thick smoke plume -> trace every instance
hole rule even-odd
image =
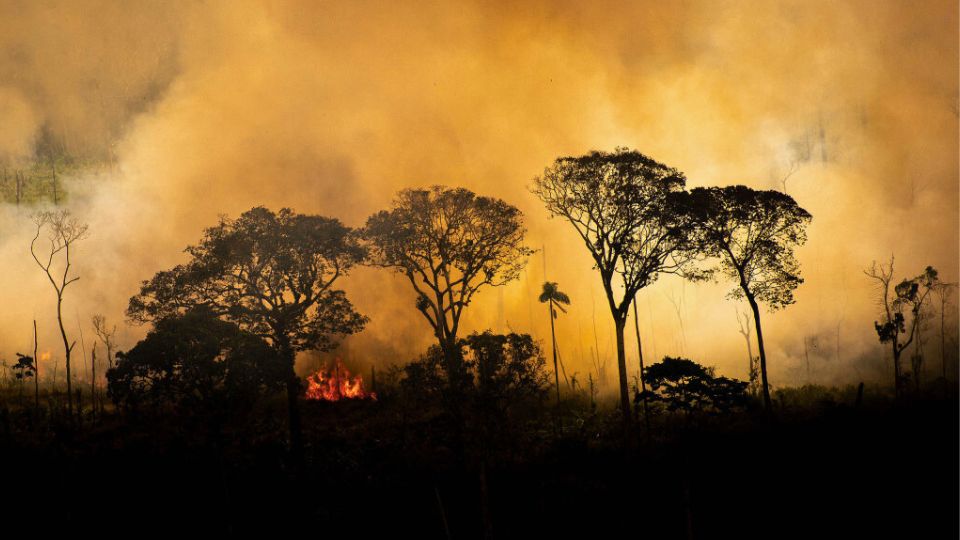
[[[528,2],[120,2],[0,2],[0,163],[9,168],[41,160],[51,144],[104,165],[67,179],[68,207],[91,225],[91,235],[74,254],[81,279],[67,295],[67,319],[78,339],[77,319],[91,348],[90,314],[102,313],[117,323],[141,280],[184,259],[182,251],[222,214],[233,216],[258,204],[333,215],[356,227],[405,187],[438,184],[459,185],[507,200],[525,211],[531,246],[540,249],[519,283],[482,292],[469,311],[468,329],[510,329],[548,336],[546,308],[535,300],[543,279],[557,281],[573,300],[571,314],[558,320],[563,360],[585,380],[594,347],[602,358],[614,357],[610,319],[588,256],[569,225],[549,218],[527,186],[555,157],[628,145],[688,174],[689,186],[741,184],[786,190],[814,215],[808,243],[799,254],[805,278],[795,305],[766,319],[773,384],[805,382],[804,342],[822,381],[855,381],[886,373],[873,328],[876,310],[873,286],[860,270],[895,253],[899,275],[913,276],[932,264],[950,281],[958,280],[958,19],[956,2]],[[691,284],[665,277],[639,295],[641,329],[650,358],[683,354],[733,376],[746,377],[745,349],[726,284]],[[41,350],[63,355],[54,329],[53,292],[29,256],[30,209],[7,204],[0,209],[0,306],[0,358],[32,348],[32,318],[41,327]],[[366,332],[348,339],[340,353],[365,366],[404,361],[432,341],[404,282],[365,268],[343,282],[359,310],[373,319]],[[123,347],[130,346],[144,329],[123,327]]]

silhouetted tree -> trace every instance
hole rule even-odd
[[[456,384],[463,366],[457,351],[457,338],[462,313],[482,287],[503,285],[517,278],[532,251],[523,244],[525,232],[520,211],[502,200],[477,195],[467,189],[435,186],[428,189],[407,189],[400,192],[389,210],[381,211],[369,217],[363,234],[370,246],[370,260],[376,265],[394,269],[408,279],[417,294],[416,307],[431,326],[444,354],[445,365],[451,384]]]
[[[69,342],[63,322],[62,308],[64,295],[67,286],[79,280],[79,276],[71,276],[71,246],[86,237],[88,229],[87,225],[72,217],[68,211],[63,210],[54,212],[45,211],[34,215],[34,222],[36,226],[36,233],[30,245],[31,254],[36,263],[44,272],[56,293],[57,301],[57,318],[65,352],[65,361],[67,384],[67,397],[68,413],[72,418],[71,365],[71,353],[77,341]],[[38,247],[38,241],[45,229],[49,246],[45,248]],[[62,259],[62,269],[56,268],[57,259]]]
[[[197,307],[206,307],[214,314],[238,325],[241,329],[268,340],[284,360],[287,367],[287,388],[291,447],[296,461],[301,458],[302,444],[298,399],[301,392],[300,380],[294,370],[296,352],[306,350],[328,351],[337,345],[337,338],[359,332],[368,320],[356,312],[343,291],[334,288],[335,283],[364,258],[364,251],[352,230],[333,218],[298,214],[287,208],[275,213],[263,207],[255,207],[234,220],[222,218],[218,225],[207,229],[201,243],[185,248],[192,260],[160,273],[142,284],[139,294],[131,298],[127,312],[133,321],[146,322],[184,313]]]
[[[660,363],[654,364],[646,369],[646,379],[651,389],[648,393],[651,401],[662,403],[670,411],[691,412],[695,411],[718,412],[727,412],[734,408],[747,406],[747,382],[715,376],[713,368],[707,368],[688,359],[665,357]]]
[[[748,355],[748,370],[749,390],[751,394],[756,395],[759,390],[759,359],[752,355],[750,315],[747,311],[742,312],[743,317],[741,320],[741,312],[735,306],[735,313],[738,323],[740,334],[744,336]]]
[[[552,342],[552,351],[555,376],[557,404],[560,405],[559,376],[559,372],[557,356],[557,344],[554,321],[558,316],[557,310],[567,313],[563,305],[570,305],[570,300],[568,295],[559,290],[558,284],[554,282],[545,282],[541,293],[539,297],[539,302],[548,304]]]
[[[939,281],[933,286],[933,291],[937,298],[939,303],[941,348],[941,363],[943,383],[946,387],[946,382],[947,376],[946,369],[947,359],[946,361],[945,318],[946,309],[950,302],[954,291],[958,288],[958,284]]]
[[[567,220],[575,229],[594,259],[595,267],[599,272],[615,327],[620,388],[621,409],[625,419],[630,417],[630,405],[624,343],[624,330],[630,304],[639,290],[654,282],[660,273],[680,273],[695,253],[690,250],[686,215],[680,202],[684,195],[685,178],[683,174],[640,153],[619,147],[612,153],[594,151],[581,157],[560,157],[536,179],[532,190],[544,203],[551,214]],[[623,288],[620,292],[614,281],[617,275]]]
[[[129,409],[148,408],[155,412],[171,410],[178,415],[224,415],[247,409],[256,398],[267,393],[283,389],[289,378],[288,359],[282,358],[277,350],[260,337],[240,329],[237,325],[220,319],[207,307],[199,307],[192,311],[160,319],[144,339],[127,352],[118,352],[116,366],[107,371],[108,391],[116,405]]]
[[[33,355],[34,363],[35,403],[35,409],[39,410],[39,358],[37,354],[38,348],[37,325],[35,318],[33,321],[34,339]]]
[[[775,191],[759,191],[740,185],[726,187],[699,188],[692,190],[690,200],[702,249],[705,254],[720,259],[718,270],[726,277],[736,280],[739,286],[729,294],[734,298],[746,298],[752,310],[759,354],[761,379],[765,407],[769,411],[771,406],[765,349],[758,303],[765,303],[771,312],[794,303],[793,291],[802,283],[799,265],[794,256],[794,248],[806,242],[806,227],[812,217],[788,195]]]
[[[108,369],[113,367],[113,356],[115,344],[114,339],[117,329],[116,325],[109,326],[104,315],[97,314],[92,317],[92,322],[96,334],[106,348],[107,354]]]
[[[523,435],[530,430],[517,429],[540,409],[539,405],[549,389],[549,378],[544,369],[545,363],[538,344],[530,335],[513,333],[502,335],[486,332],[473,334],[456,342],[454,354],[460,359],[460,368],[452,373],[445,368],[449,351],[433,345],[419,361],[406,365],[401,386],[418,401],[427,404],[439,398],[447,403],[445,409],[455,415],[456,429],[451,431],[454,437],[464,437],[470,444],[463,445],[464,453],[477,461],[480,490],[480,507],[484,536],[490,537],[492,531],[487,472],[490,462],[502,448],[520,448]],[[445,379],[451,375],[459,378],[453,385]],[[454,441],[453,446],[461,446],[461,441]]]
[[[19,360],[10,369],[14,372],[14,375],[19,384],[19,404],[22,408],[23,402],[23,386],[24,380],[32,377],[35,378],[37,370],[34,357],[24,355],[20,353],[15,353]]]
[[[914,342],[921,319],[920,313],[926,299],[938,281],[937,271],[929,266],[918,276],[911,279],[905,279],[893,286],[894,260],[892,256],[887,266],[879,265],[874,261],[869,269],[863,271],[867,276],[877,281],[882,309],[882,321],[875,321],[875,328],[881,343],[890,343],[893,359],[895,396],[899,396],[906,376],[902,375],[900,367],[901,354]],[[906,316],[910,317],[909,324]]]
[[[544,368],[546,364],[538,344],[530,335],[513,333],[502,335],[486,331],[458,339],[455,352],[462,361],[461,378],[456,394],[451,395],[445,363],[445,352],[437,345],[431,346],[423,356],[403,367],[404,377],[400,383],[402,388],[415,399],[426,403],[450,399],[465,403],[463,410],[467,416],[482,419],[489,429],[523,407],[534,408],[549,389],[549,377]]]

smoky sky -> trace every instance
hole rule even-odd
[[[825,380],[853,381],[883,374],[883,351],[874,337],[875,293],[862,268],[895,254],[897,277],[911,277],[932,264],[950,281],[958,280],[958,15],[955,1],[599,2],[97,2],[0,1],[0,162],[11,169],[35,160],[42,141],[53,138],[73,154],[91,156],[104,165],[67,179],[68,208],[91,225],[91,234],[74,253],[80,279],[67,294],[68,330],[92,343],[89,316],[99,312],[121,325],[122,347],[129,347],[145,329],[123,325],[123,309],[141,281],[186,258],[182,251],[221,215],[234,216],[256,205],[336,216],[352,227],[389,203],[398,189],[436,184],[456,185],[502,198],[524,211],[529,245],[537,250],[520,280],[504,288],[483,290],[467,311],[467,330],[523,331],[544,338],[549,330],[546,308],[535,300],[544,279],[557,282],[572,298],[571,312],[558,320],[558,338],[566,367],[585,378],[595,354],[613,371],[615,349],[599,278],[571,226],[549,216],[529,190],[532,179],[557,157],[629,146],[686,173],[689,187],[741,183],[764,189],[784,189],[814,216],[807,243],[798,253],[805,280],[792,307],[763,317],[773,383],[803,382],[804,343]],[[651,358],[680,354],[742,379],[746,373],[745,346],[734,315],[745,306],[725,297],[731,283],[690,284],[665,276],[637,297],[645,350]],[[0,253],[4,262],[0,292],[0,358],[31,348],[33,318],[41,328],[41,349],[62,355],[56,339],[53,292],[29,256],[30,210],[7,205],[0,212]],[[338,354],[365,366],[402,362],[421,352],[432,340],[404,281],[382,270],[359,269],[342,282],[358,309],[372,318],[366,331],[348,339]]]

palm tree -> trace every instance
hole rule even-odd
[[[542,303],[547,303],[549,308],[550,316],[552,343],[552,349],[558,406],[560,402],[558,359],[554,320],[558,315],[556,309],[566,313],[566,311],[561,304],[570,305],[570,299],[568,295],[559,290],[557,282],[545,282],[539,300]]]

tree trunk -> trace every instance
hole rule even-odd
[[[96,341],[94,341],[94,345],[92,350],[91,363],[91,395],[92,411],[91,415],[95,424],[96,420],[97,406],[96,368]]]
[[[288,362],[289,370],[287,382],[288,414],[288,428],[289,432],[291,457],[294,468],[300,473],[304,462],[302,430],[299,406],[299,398],[301,390],[301,382],[295,371],[295,352],[287,344],[281,344],[281,353]]]
[[[947,380],[945,342],[944,310],[942,303],[941,308],[941,345],[942,375],[943,381],[942,383],[945,389],[948,387]]]
[[[38,344],[37,341],[37,326],[35,318],[33,322],[34,330],[34,345],[33,356],[34,360],[35,398],[35,409],[39,411],[39,378],[40,374],[39,367],[39,359],[37,355]]]
[[[625,349],[624,338],[625,320],[614,315],[615,326],[617,345],[617,353],[620,393],[620,400],[621,410],[625,421],[629,421],[630,415],[630,401],[628,391],[628,382],[625,357]]]
[[[447,373],[448,381],[451,390],[454,394],[458,394],[461,389],[462,377],[461,369],[462,365],[456,350],[457,346],[455,336],[448,336],[439,338],[439,344],[444,357],[445,369]]]
[[[55,162],[53,156],[51,156],[52,178],[53,191],[54,201],[55,206],[58,206],[59,202],[59,199],[57,187],[57,178]]]
[[[767,369],[764,343],[761,325],[759,307],[753,296],[747,292],[746,296],[753,312],[758,344],[758,348],[760,357],[760,365],[762,386],[765,409],[769,412],[772,410],[771,398],[770,398]]]
[[[559,376],[557,354],[557,343],[555,333],[554,318],[553,305],[551,300],[548,304],[552,341],[552,352],[555,374],[556,390],[557,404],[559,408],[560,403]]]
[[[646,427],[648,431],[650,426],[648,414],[648,405],[645,384],[644,367],[644,363],[642,351],[641,337],[639,327],[639,321],[636,303],[636,297],[633,298],[633,308],[635,323],[635,327],[638,349],[638,355],[640,371],[639,378],[641,389],[641,394],[643,406],[644,419]]]
[[[62,296],[58,295],[57,314],[59,327],[65,350],[65,364],[67,387],[67,404],[68,414],[72,422],[73,403],[71,375],[71,351],[72,347],[69,345],[62,319]]]
[[[894,376],[894,385],[895,399],[899,397],[900,391],[900,384],[901,380],[899,367],[900,361],[900,357],[902,350],[899,349],[896,339],[894,339],[892,343]]]

